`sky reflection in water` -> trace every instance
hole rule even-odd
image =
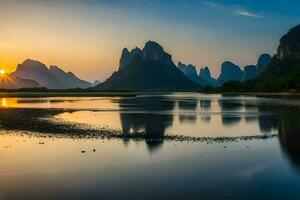
[[[264,110],[262,106],[256,104],[256,98],[227,98],[216,95],[212,96],[200,95],[187,95],[177,94],[175,95],[145,96],[140,96],[132,98],[124,98],[111,100],[110,104],[104,100],[95,100],[100,106],[102,102],[110,108],[115,108],[111,110],[107,109],[105,113],[103,107],[97,107],[92,111],[67,112],[56,116],[57,119],[69,122],[82,123],[90,124],[96,126],[120,130],[124,132],[124,134],[132,132],[145,132],[150,135],[175,135],[216,137],[231,136],[266,135],[277,134],[276,119],[276,114],[271,110]]]
[[[6,107],[69,108],[74,108],[79,110],[74,112],[64,112],[55,117],[67,121],[85,123],[123,130],[125,134],[131,131],[144,131],[150,135],[179,134],[197,136],[235,136],[268,134],[279,133],[278,138],[259,140],[205,144],[207,143],[166,141],[153,144],[145,141],[82,139],[58,138],[54,136],[50,138],[30,137],[22,132],[18,131],[8,133],[4,129],[0,135],[0,198],[16,198],[20,197],[39,198],[43,197],[82,198],[129,199],[136,198],[150,199],[214,198],[241,198],[245,199],[282,198],[297,198],[300,194],[299,188],[300,164],[300,144],[299,105],[297,100],[274,99],[267,99],[251,97],[224,97],[217,95],[171,94],[173,95],[141,96],[134,98],[58,98],[36,99],[32,101],[28,99],[7,99]]]

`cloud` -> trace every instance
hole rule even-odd
[[[228,12],[229,13],[233,13],[237,15],[248,17],[256,18],[261,19],[269,19],[265,16],[261,15],[248,11],[249,10],[238,8],[242,6],[238,5],[227,5],[220,4],[210,1],[201,0],[200,2],[205,5],[214,8],[220,8]]]
[[[220,4],[214,3],[215,2],[206,1],[202,1],[200,2],[208,6],[215,8],[220,7],[224,7]]]
[[[253,13],[246,10],[238,9],[236,9],[235,12],[237,15],[248,17],[257,18],[263,19],[267,19],[267,17]]]

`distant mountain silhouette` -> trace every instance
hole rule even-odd
[[[210,71],[209,67],[206,66],[206,67],[200,69],[199,77],[205,80],[209,83],[209,85],[214,87],[219,85],[219,83],[216,79],[212,77]]]
[[[16,71],[12,73],[12,75],[17,76],[21,78],[33,80],[37,82],[38,82],[41,87],[45,87],[49,89],[58,89],[75,88],[79,87],[83,88],[91,86],[89,85],[91,84],[87,82],[79,79],[74,74],[70,72],[66,73],[61,69],[55,66],[51,66],[49,70],[46,65],[38,61],[28,59],[23,62],[23,63],[18,65]]]
[[[223,63],[221,67],[221,73],[218,79],[221,85],[222,84],[228,81],[243,81],[244,75],[243,71],[241,70],[239,66],[234,64],[234,63],[227,61]]]
[[[95,80],[91,85],[91,87],[95,87],[97,85],[101,83],[101,81],[97,80]]]
[[[273,92],[291,90],[300,90],[300,29],[300,25],[293,28],[286,34],[280,39],[280,43],[277,50],[277,54],[273,57],[271,61],[268,65],[265,72],[258,78],[256,85],[256,90],[265,91],[271,91]]]
[[[123,49],[121,57],[118,71],[114,72],[107,80],[94,87],[95,90],[114,90],[147,91],[194,91],[200,88],[200,85],[192,81],[185,76],[175,65],[172,60],[171,55],[165,52],[162,46],[157,43],[153,41],[148,41],[144,46],[143,50],[136,48],[130,51],[126,48]]]
[[[256,67],[257,65],[256,72],[256,76],[258,76],[262,74],[266,69],[268,65],[271,61],[272,57],[268,54],[263,54],[259,57]]]
[[[277,50],[277,54],[276,56],[279,60],[283,60],[287,58],[289,58],[300,59],[300,24],[289,30],[289,32],[280,39],[280,43]]]
[[[272,57],[268,54],[263,54],[259,56],[257,63],[257,65],[248,65],[244,67],[244,76],[243,81],[251,80],[256,78],[256,77],[261,75],[266,69],[268,65],[271,61]]]
[[[256,75],[257,70],[257,66],[253,65],[247,65],[249,66],[245,66],[244,69],[244,77],[243,79],[244,81],[254,79]]]
[[[12,89],[29,88],[38,88],[39,86],[40,85],[36,82],[31,80],[19,78],[19,77],[12,75],[4,74],[6,75],[0,75],[0,89]]]
[[[184,64],[180,62],[178,62],[178,67],[188,78],[201,85],[206,86],[210,85],[210,83],[204,79],[202,77],[198,76],[196,69],[197,68],[193,65],[189,64]]]
[[[268,54],[262,54],[259,58],[256,66],[254,65],[249,65],[244,67],[244,71],[240,69],[240,67],[231,62],[227,61],[222,64],[221,69],[221,73],[218,79],[213,78],[210,73],[210,71],[208,67],[201,68],[198,76],[197,73],[196,68],[194,65],[188,64],[184,64],[180,62],[178,63],[178,67],[188,78],[201,85],[205,86],[209,86],[216,87],[221,85],[226,82],[231,81],[240,81],[240,82],[249,80],[253,79],[263,73],[266,69],[271,60],[271,56]]]
[[[82,80],[77,77],[71,72],[66,72],[64,71],[60,68],[56,66],[50,66],[49,70],[51,74],[61,81],[65,88],[75,88],[73,87],[86,88],[91,86],[91,84],[89,82]]]

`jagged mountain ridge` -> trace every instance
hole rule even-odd
[[[178,62],[178,67],[181,71],[182,72],[190,79],[199,84],[205,86],[209,86],[210,84],[209,82],[201,77],[197,74],[197,71],[195,66],[190,64],[184,64],[180,62]]]
[[[171,55],[165,52],[162,46],[160,46],[157,42],[149,41],[144,46],[143,50],[136,48],[130,51],[126,48],[123,49],[121,57],[118,71],[114,72],[107,80],[94,87],[95,90],[119,90],[142,91],[194,91],[200,88],[200,86],[186,77],[173,63]]]
[[[74,74],[71,72],[66,72],[64,71],[60,68],[56,66],[50,66],[49,69],[50,73],[54,76],[61,81],[65,88],[72,88],[76,87],[83,88],[87,88],[91,86],[91,83],[88,82],[80,79]]]
[[[45,87],[49,89],[59,89],[78,88],[76,87],[83,88],[90,87],[90,83],[86,81],[84,81],[75,76],[71,71],[67,73],[60,68],[56,66],[51,66],[48,70],[48,67],[44,64],[38,61],[30,59],[26,59],[23,63],[18,65],[16,71],[11,74],[11,75],[19,77],[25,79],[33,80],[37,82],[38,82],[41,87]]]
[[[253,79],[263,73],[266,69],[271,60],[271,56],[268,54],[263,54],[258,58],[257,65],[251,65],[245,66],[243,70],[237,65],[229,61],[225,61],[221,66],[221,72],[217,80],[213,77],[211,75],[209,67],[200,68],[199,76],[197,75],[197,71],[195,66],[190,64],[187,65],[180,62],[178,64],[178,68],[190,79],[203,85],[208,86],[216,87],[220,86],[226,82],[231,81],[237,81],[241,82]]]
[[[214,87],[219,86],[219,82],[214,78],[211,75],[209,67],[206,66],[206,67],[200,69],[199,76],[200,77],[207,81],[208,82],[210,86]]]
[[[289,30],[280,40],[280,43],[277,49],[277,53],[272,59],[264,73],[261,74],[256,82],[255,87],[256,91],[266,91],[277,92],[291,90],[300,90],[300,78],[299,80],[300,74],[300,25],[297,25]]]

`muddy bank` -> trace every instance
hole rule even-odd
[[[10,133],[14,131],[29,135],[32,135],[42,137],[57,137],[80,138],[114,139],[135,140],[145,140],[150,142],[171,141],[180,141],[203,142],[211,143],[232,142],[236,142],[244,140],[263,139],[268,139],[276,137],[278,135],[264,135],[250,136],[228,137],[200,137],[177,135],[160,135],[156,136],[152,134],[150,135],[143,132],[125,134],[120,130],[115,130],[89,126],[85,124],[71,123],[62,122],[62,121],[53,120],[53,116],[59,114],[66,112],[73,112],[79,110],[61,109],[43,109],[21,108],[10,108],[8,109],[0,109],[0,126],[1,134],[5,134],[4,132]]]

